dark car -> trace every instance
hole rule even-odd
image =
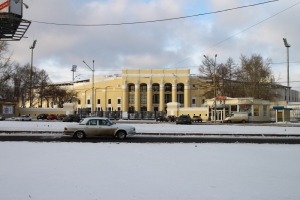
[[[66,117],[66,114],[61,114],[57,116],[57,120],[63,120],[64,117]]]
[[[81,119],[79,115],[66,115],[63,119],[62,121],[65,122],[79,122]]]
[[[42,120],[47,119],[48,114],[40,114],[37,116],[37,120],[42,119]]]
[[[192,121],[190,116],[188,115],[180,115],[176,120],[176,124],[192,124]]]

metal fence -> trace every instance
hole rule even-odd
[[[126,118],[122,111],[99,111],[91,112],[90,108],[81,108],[80,110],[79,108],[76,114],[80,115],[83,118],[89,116],[93,116],[104,117],[115,120],[123,119],[136,120],[154,120],[160,115],[164,116],[167,114],[163,111],[136,111],[132,113],[127,113]]]

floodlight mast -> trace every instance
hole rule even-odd
[[[30,76],[30,105],[29,105],[31,109],[32,105],[32,74],[33,60],[33,50],[35,47],[37,40],[34,40],[33,44],[30,46],[31,51],[32,49],[31,56],[31,61]]]
[[[289,45],[286,38],[283,38],[284,44],[287,49],[287,86],[290,87],[290,85],[289,82],[290,84],[289,77],[289,47],[291,47],[290,44]]]

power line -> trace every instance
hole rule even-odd
[[[272,64],[286,64],[287,62],[280,62],[278,63],[269,63]],[[300,61],[295,61],[293,62],[288,62],[290,63],[299,63]]]
[[[280,0],[272,0],[270,1],[264,2],[250,5],[237,7],[223,10],[205,13],[203,13],[192,15],[185,16],[179,17],[170,18],[154,20],[143,21],[129,22],[114,23],[100,24],[67,24],[48,22],[39,21],[29,20],[29,21],[37,23],[45,24],[49,25],[68,26],[114,26],[129,25],[140,24],[151,23],[167,21],[176,20],[182,19],[189,18],[206,15],[213,14],[230,11],[248,7],[252,7],[260,5],[275,2]]]
[[[204,52],[224,42],[244,32],[264,22],[284,12],[289,9],[291,9],[291,8],[296,6],[296,5],[300,4],[300,2],[297,3],[279,12],[274,14],[267,18],[241,31],[227,38],[222,40],[223,41],[218,42],[215,44],[197,53],[193,54],[190,56],[170,66],[171,67],[172,67],[181,63]]]

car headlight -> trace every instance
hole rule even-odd
[[[135,131],[135,128],[132,128],[129,130],[134,131]]]

